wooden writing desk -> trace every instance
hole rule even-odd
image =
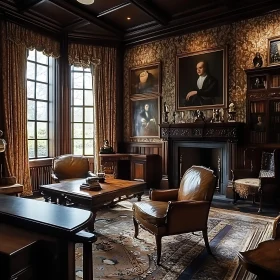
[[[146,182],[147,188],[159,188],[162,178],[162,159],[160,155],[156,154],[145,155],[137,154],[127,154],[117,153],[115,154],[99,154],[101,161],[101,165],[105,166],[109,164],[113,164],[114,174],[114,178],[121,179],[142,181]],[[125,164],[126,161],[129,164]]]
[[[3,230],[5,224],[6,225],[12,226],[32,233],[34,241],[43,239],[51,244],[55,244],[57,260],[55,265],[58,269],[56,277],[51,279],[60,279],[75,280],[75,244],[77,241],[81,241],[81,230],[87,227],[88,223],[92,220],[92,212],[85,210],[65,207],[60,205],[56,205],[30,199],[3,195],[0,195],[0,229],[3,236],[4,236]],[[86,268],[86,278],[84,274],[84,279],[88,280],[92,279],[92,270],[87,267],[91,264],[88,263]],[[40,251],[36,252],[33,252],[33,257],[40,258]],[[51,269],[50,263],[46,263],[46,270]],[[9,254],[9,251],[3,247],[3,253]],[[41,271],[42,275],[39,279],[44,279],[44,271]],[[0,250],[4,245],[0,243]],[[84,258],[91,257],[90,256],[84,256]],[[88,249],[86,254],[89,254]],[[19,262],[23,260],[18,260]]]

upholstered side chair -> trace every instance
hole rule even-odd
[[[207,251],[212,255],[208,240],[207,226],[209,211],[215,188],[217,180],[212,170],[202,166],[193,166],[185,172],[182,178],[179,189],[159,190],[150,190],[150,200],[133,203],[133,220],[135,228],[135,239],[138,235],[139,231],[139,225],[144,229],[155,235],[157,250],[157,264],[160,264],[161,252],[161,240],[163,236],[173,235],[198,231],[202,231]]]
[[[69,154],[65,154],[67,155],[61,155],[54,158],[53,157],[52,164],[52,172],[51,176],[54,183],[58,183],[62,181],[76,179],[81,178],[85,178],[93,176],[93,173],[90,171],[89,160],[87,157]]]

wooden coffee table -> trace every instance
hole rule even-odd
[[[110,178],[106,178],[106,182],[100,183],[102,190],[98,191],[80,190],[80,184],[85,183],[85,179],[80,179],[68,181],[65,181],[58,183],[46,185],[42,185],[39,187],[46,201],[50,200],[55,203],[66,205],[72,203],[81,205],[93,213],[93,221],[89,228],[90,231],[94,231],[94,224],[96,216],[97,211],[101,209],[103,206],[134,197],[137,197],[139,202],[146,188],[146,182],[130,181]]]

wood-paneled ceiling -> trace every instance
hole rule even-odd
[[[141,43],[162,38],[168,36],[181,34],[238,20],[261,15],[280,8],[280,0],[96,0],[92,5],[85,5],[81,4],[75,0],[0,0],[0,15],[5,16],[10,19],[33,25],[44,29],[59,36],[63,33],[68,34],[69,40],[91,40],[103,42],[117,43],[121,42],[127,45]]]

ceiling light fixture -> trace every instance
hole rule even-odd
[[[78,2],[85,5],[90,5],[94,3],[94,0],[77,0],[77,2]]]

